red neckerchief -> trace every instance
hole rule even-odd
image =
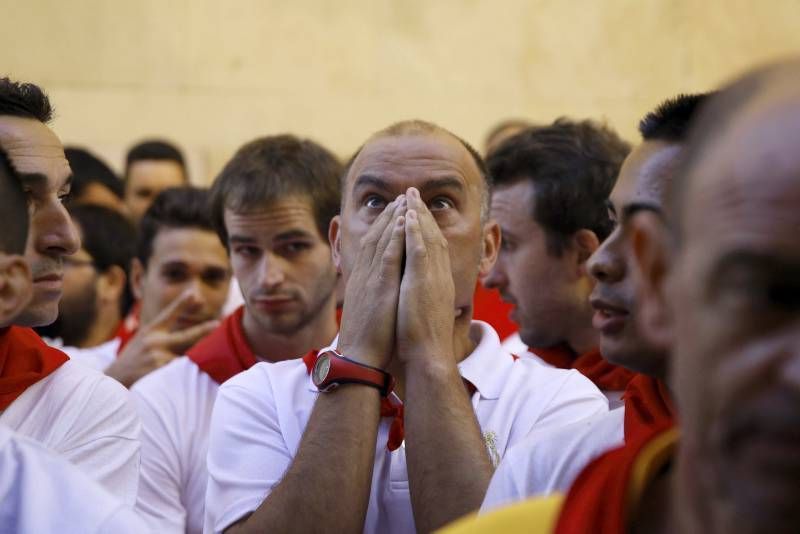
[[[0,330],[0,411],[4,410],[30,386],[50,375],[70,358],[62,352],[47,345],[32,329],[14,326]]]
[[[623,534],[626,530],[629,513],[627,509],[629,488],[633,469],[643,449],[654,440],[673,427],[669,424],[662,423],[647,428],[646,432],[639,433],[623,446],[608,452],[591,462],[581,473],[572,485],[565,499],[553,534]]]
[[[133,336],[137,333],[140,323],[141,302],[137,301],[133,306],[128,314],[121,323],[116,333],[115,337],[120,339],[120,343],[117,352],[118,356]]]
[[[538,356],[547,363],[561,369],[575,369],[588,378],[600,389],[606,391],[623,391],[627,385],[637,374],[622,367],[611,364],[602,357],[598,349],[594,349],[586,353],[578,355],[564,344],[549,348],[532,348],[528,350]]]
[[[402,403],[398,404],[393,404],[388,397],[382,397],[380,401],[380,413],[381,417],[393,417],[387,441],[387,450],[393,451],[400,447],[404,439],[404,406]],[[305,364],[309,375],[311,374],[315,365],[318,355],[318,351],[311,351],[302,358]],[[465,379],[463,379],[466,388],[470,396],[475,393],[476,388],[472,383]]]
[[[624,433],[626,443],[634,439],[639,433],[646,433],[651,427],[670,426],[675,423],[675,412],[669,391],[661,381],[647,375],[637,374],[628,384],[623,395],[625,411],[624,418]]]
[[[191,348],[187,353],[188,357],[213,379],[220,384],[237,374],[248,369],[257,363],[257,359],[246,339],[242,325],[244,307],[242,306],[223,320],[221,324]]]

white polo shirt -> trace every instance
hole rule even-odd
[[[120,338],[116,337],[97,346],[86,348],[82,348],[71,346],[64,346],[60,339],[53,340],[45,339],[48,345],[57,348],[67,354],[71,360],[101,372],[104,372],[115,360],[121,342]]]
[[[541,364],[550,367],[554,367],[539,356],[529,350],[528,346],[522,341],[518,331],[505,339],[502,344],[504,349],[522,358],[531,359]],[[619,408],[623,405],[622,394],[625,392],[621,390],[601,390],[606,396],[609,403],[609,408],[612,410]]]
[[[220,532],[258,507],[280,481],[296,453],[318,394],[302,359],[271,364],[260,363],[233,378],[220,387],[212,418],[208,459],[209,478],[206,499],[205,532]],[[497,334],[488,324],[476,321],[472,325],[473,338],[480,340],[475,350],[459,366],[461,375],[476,387],[472,403],[491,457],[497,463],[509,446],[521,440],[533,430],[558,427],[607,411],[607,400],[590,381],[577,372],[548,368],[530,361],[515,359],[501,347]],[[414,532],[404,447],[391,452],[386,447],[391,418],[383,418],[379,426],[369,505],[363,531],[373,533]],[[401,402],[395,395],[392,402]]]
[[[86,474],[131,507],[135,504],[139,477],[141,424],[134,405],[127,390],[115,380],[96,371],[69,360],[51,374],[27,388],[0,416],[0,424],[39,443],[76,465]]]
[[[146,531],[147,527],[127,506],[91,479],[79,469],[32,440],[15,434],[5,426],[0,425],[0,532],[47,534],[51,533],[122,534],[138,534]]]
[[[534,433],[511,448],[496,469],[481,508],[481,513],[532,497],[546,495],[555,492],[566,493],[582,470],[593,460],[607,451],[624,444],[624,406],[588,419],[543,433]]]
[[[176,532],[201,533],[203,529],[204,509],[207,476],[206,461],[209,428],[212,409],[220,385],[184,355],[144,377],[135,383],[131,390],[142,420],[142,461],[140,485],[136,508],[154,532]]]

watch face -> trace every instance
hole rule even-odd
[[[330,369],[331,361],[329,356],[323,353],[318,359],[314,367],[312,377],[314,384],[318,386],[323,383],[328,374]]]

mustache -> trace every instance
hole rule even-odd
[[[262,290],[257,290],[250,293],[250,298],[255,300],[260,299],[298,299],[300,294],[296,291],[282,289],[278,291]]]
[[[51,275],[61,275],[63,271],[63,260],[60,258],[57,259],[49,258],[46,260],[40,260],[35,262],[31,262],[30,264],[32,279],[35,279]]]

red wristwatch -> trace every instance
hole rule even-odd
[[[328,392],[343,384],[353,383],[366,385],[378,389],[384,398],[393,390],[394,380],[390,374],[380,369],[360,363],[345,357],[334,349],[329,349],[318,356],[312,372],[312,380],[315,386],[322,392]]]

